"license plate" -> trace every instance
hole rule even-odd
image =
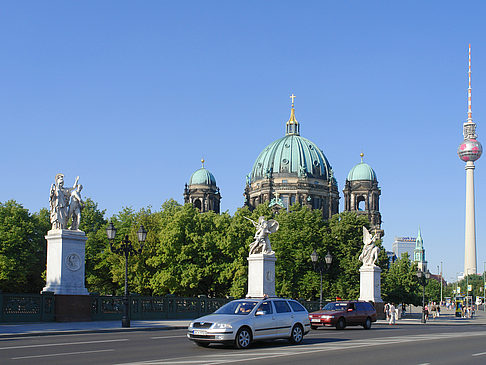
[[[207,331],[199,330],[194,330],[193,333],[195,335],[207,335]]]
[[[320,319],[316,318],[313,318],[312,320],[311,318],[311,322],[320,322]]]

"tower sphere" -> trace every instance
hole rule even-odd
[[[458,148],[457,152],[460,159],[465,162],[470,161],[476,161],[481,157],[482,153],[482,144],[475,139],[467,139],[462,142]]]

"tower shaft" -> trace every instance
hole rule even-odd
[[[466,203],[465,226],[465,260],[464,273],[465,275],[476,274],[477,270],[476,249],[475,220],[475,204],[474,181],[474,172],[475,166],[473,161],[467,161],[465,169],[466,169]]]

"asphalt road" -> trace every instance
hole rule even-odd
[[[104,332],[77,334],[64,334],[40,336],[6,337],[0,339],[0,364],[51,364],[181,364],[221,364],[225,363],[260,364],[367,364],[486,364],[486,325],[480,324],[438,324],[428,325],[402,323],[396,326],[375,323],[371,330],[365,330],[360,327],[350,327],[342,331],[327,328],[311,331],[305,338],[303,344],[294,346],[283,340],[254,344],[249,350],[237,350],[230,347],[214,345],[208,348],[201,348],[186,339],[184,330],[147,330],[131,332]]]

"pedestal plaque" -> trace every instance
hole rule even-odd
[[[252,254],[247,258],[249,263],[248,272],[248,291],[247,298],[261,298],[265,296],[271,297],[275,297],[275,263],[276,261],[275,254],[267,254],[261,253],[259,254]]]
[[[64,229],[55,229],[49,231],[46,237],[47,243],[47,268],[46,285],[43,290],[53,292],[58,295],[87,295],[89,294],[85,286],[85,243],[87,239],[84,232]]]
[[[380,275],[382,271],[380,267],[376,266],[363,266],[359,269],[360,273],[360,295],[359,300],[367,301],[371,301],[375,303],[379,303],[382,302],[381,295],[381,279]]]

